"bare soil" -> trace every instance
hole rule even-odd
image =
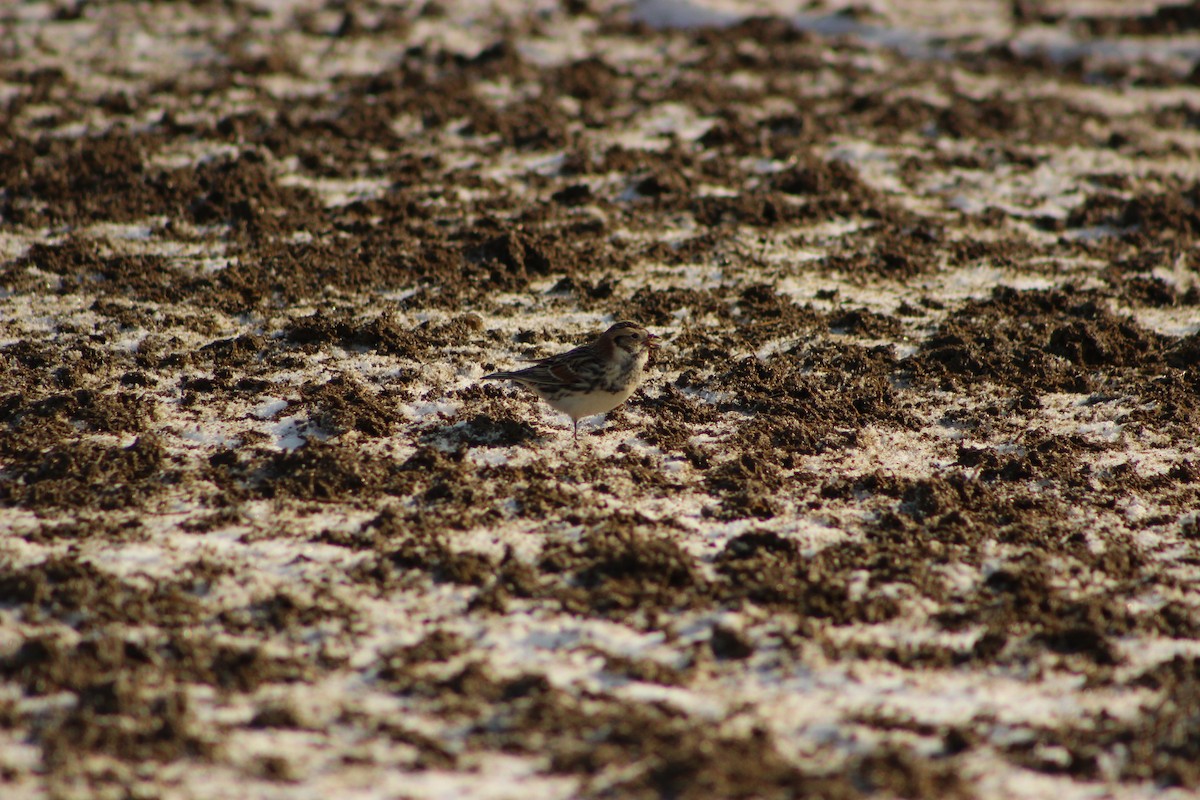
[[[9,12],[0,68],[0,712],[0,777],[18,797],[220,796],[861,797],[1147,796],[1169,788],[1200,793],[1200,278],[1199,71],[1141,57],[1060,59],[977,36],[945,39],[935,57],[807,31],[780,17],[695,28],[654,26],[634,9],[579,2],[523,15],[437,4],[403,10],[366,1],[274,7],[240,3],[31,4]],[[637,319],[667,340],[641,393],[571,442],[569,424],[517,389],[478,382],[482,373],[583,342],[614,319]],[[1197,34],[1195,8],[1168,5],[1121,17],[1018,2],[999,10],[1016,32],[1046,28],[1087,43]],[[903,27],[884,7],[864,23]]]

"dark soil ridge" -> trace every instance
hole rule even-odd
[[[539,758],[535,776],[574,777],[583,797],[974,797],[979,768],[1121,790],[1198,789],[1196,607],[1200,334],[1166,335],[1195,316],[1198,183],[1177,166],[1194,161],[1195,108],[1145,100],[1143,87],[1189,88],[1196,78],[1150,63],[1066,62],[966,43],[934,62],[798,31],[781,19],[754,19],[723,29],[657,30],[582,4],[496,26],[477,53],[409,40],[414,25],[454,16],[434,4],[408,14],[358,4],[288,19],[289,55],[276,18],[235,2],[218,9],[174,8],[206,55],[183,74],[117,65],[84,36],[67,57],[9,39],[0,155],[0,513],[12,527],[0,553],[0,606],[21,637],[0,655],[0,677],[19,699],[2,707],[9,729],[41,752],[35,772],[0,758],[0,774],[47,790],[158,794],[156,764],[230,772],[246,783],[304,783],[308,752],[277,749],[247,764],[232,735],[302,729],[345,769],[444,770],[464,779],[485,753]],[[1128,714],[1082,711],[1055,722],[1002,721],[982,713],[953,724],[858,708],[838,717],[836,737],[777,723],[760,697],[727,688],[877,667],[920,681],[998,675],[1034,694],[1047,680],[1078,676],[1078,696],[1151,696]],[[472,379],[502,361],[566,350],[606,317],[639,319],[665,338],[647,387],[572,450],[530,397]],[[545,661],[500,669],[489,625],[600,624],[662,642],[665,658],[584,640],[538,651]],[[1134,17],[1063,16],[1018,2],[1013,24],[1062,26],[1081,38],[1172,35],[1197,29],[1190,9],[1166,5]],[[17,24],[30,41],[149,24],[83,4]],[[159,549],[172,536],[213,545],[155,572],[123,569],[125,548]],[[671,701],[630,700],[633,684],[711,696],[729,711],[712,720]],[[529,46],[593,16],[580,52],[547,67]],[[558,680],[556,657],[595,660],[595,685]],[[1073,191],[1050,200],[1026,188],[1057,168]],[[367,74],[343,70],[346,46],[386,56]],[[433,725],[373,713],[373,691]],[[962,293],[957,279],[994,268],[1002,285]],[[318,724],[285,691],[337,706]],[[273,87],[283,78],[321,88],[298,101]],[[982,174],[994,204],[962,204]],[[257,541],[291,554],[272,574]],[[377,615],[394,603],[419,610],[402,623]],[[176,50],[182,43],[152,25],[141,33]],[[350,676],[363,694],[327,696]],[[674,120],[636,145],[634,130]],[[806,523],[838,534],[814,543]]]

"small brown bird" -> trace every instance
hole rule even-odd
[[[594,341],[561,354],[536,360],[533,366],[515,371],[494,373],[484,376],[485,379],[512,380],[532,390],[553,408],[570,416],[574,425],[574,436],[577,440],[579,419],[611,411],[629,398],[641,382],[650,351],[658,348],[657,337],[635,323],[624,320],[613,325]]]

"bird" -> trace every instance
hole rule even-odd
[[[573,438],[577,441],[579,419],[611,411],[630,397],[640,383],[651,351],[659,347],[656,336],[634,322],[622,321],[613,325],[592,342],[557,355],[534,360],[533,366],[514,371],[495,372],[482,377],[491,380],[510,380],[529,388],[553,408],[570,416],[574,427]]]

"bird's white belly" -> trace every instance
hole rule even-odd
[[[608,392],[600,390],[585,394],[565,396],[555,400],[546,400],[556,410],[567,414],[576,420],[586,417],[607,412],[615,408],[629,398],[636,388],[636,382],[631,382],[629,389],[621,392]]]

